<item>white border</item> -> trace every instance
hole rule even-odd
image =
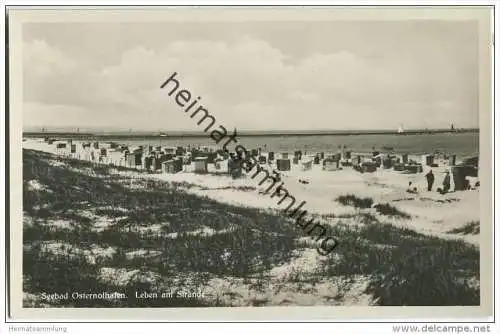
[[[309,1],[306,5],[406,5],[451,5],[455,4],[460,5],[490,5],[497,2],[487,1],[415,1],[411,2],[403,1],[380,1],[376,2],[372,1],[351,1],[347,2],[343,1]],[[338,324],[335,329],[346,329],[351,333],[366,333],[366,328],[371,332],[386,332],[391,331],[391,324],[365,325],[352,326],[347,324]],[[136,1],[87,1],[84,3],[77,1],[68,1],[57,0],[49,2],[52,5],[119,5],[139,5]],[[110,329],[104,324],[94,325],[88,324],[86,325],[71,326],[71,332],[75,333],[92,331],[97,332],[104,330],[109,333]],[[267,5],[274,4],[283,4],[294,5],[303,4],[303,2],[295,1],[280,2],[260,1],[249,2],[247,1],[241,1],[237,4],[250,4],[254,5],[259,4]],[[318,324],[309,324],[305,325],[293,324],[286,330],[291,329],[310,332]],[[6,1],[5,3],[9,5],[41,5],[39,1]],[[140,5],[173,5],[180,4],[179,2],[141,1]],[[272,330],[275,325],[267,324],[258,326],[246,324],[248,332],[261,329],[260,327]],[[198,4],[209,5],[233,5],[235,2],[227,1],[211,1],[210,3],[202,1]],[[140,328],[132,324],[121,324],[119,332],[122,333],[131,332],[132,328]],[[213,329],[213,325],[203,325],[204,330],[215,329],[218,333],[224,328],[224,324]],[[5,269],[4,247],[1,247],[1,267],[3,272]],[[0,180],[0,190],[3,195],[5,192],[5,179]],[[4,172],[5,164],[5,156],[2,155],[0,162],[0,167]],[[2,106],[4,106],[5,93],[3,88],[0,93]],[[498,268],[499,257],[498,254],[498,247],[496,247],[496,268]],[[421,318],[420,320],[426,322],[432,322],[438,320]],[[5,146],[5,139],[3,132],[0,141]],[[473,321],[475,320],[461,317],[460,321]],[[496,150],[495,154],[498,153],[498,139],[495,143]],[[382,319],[378,318],[377,321],[390,321],[390,318]],[[179,329],[180,324],[171,324],[174,328]],[[0,234],[3,243],[4,228]],[[498,238],[498,225],[497,225],[495,237]],[[495,41],[498,46],[498,34],[496,34]],[[495,179],[495,186],[499,187],[499,182]],[[496,308],[496,317],[498,320],[498,305]],[[2,209],[0,217],[4,218],[4,212]],[[1,31],[3,39],[5,34],[3,28]],[[496,300],[498,300],[498,289],[496,289]],[[151,326],[157,328],[161,325],[157,324]],[[143,332],[145,324],[140,327]],[[0,301],[3,294],[3,289],[0,295]],[[498,15],[496,25],[499,26]],[[2,44],[3,53],[5,53],[5,49]],[[498,163],[494,171],[496,172],[498,168]],[[119,329],[114,324],[113,329]],[[182,5],[189,5],[185,1]],[[6,130],[2,125],[2,131]],[[2,67],[4,72],[5,63]],[[498,81],[495,86],[498,87]],[[365,321],[371,321],[367,318]],[[0,124],[4,125],[5,121]]]

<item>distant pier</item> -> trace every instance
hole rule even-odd
[[[479,129],[434,129],[430,130],[405,130],[403,134],[396,131],[383,130],[335,131],[298,131],[266,132],[238,131],[238,137],[282,137],[305,136],[347,136],[370,135],[396,135],[403,136],[410,135],[439,134],[448,133],[452,134],[463,133],[478,133]],[[192,138],[204,138],[209,136],[209,133],[199,132],[188,132],[184,133],[174,132],[168,133],[167,136],[156,133],[137,132],[133,133],[129,132],[123,133],[114,132],[102,133],[62,132],[23,132],[23,137],[32,138],[48,137],[82,139],[92,139],[111,140],[131,138],[138,139],[142,138],[144,139],[165,138],[169,139]]]

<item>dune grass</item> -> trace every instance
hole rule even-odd
[[[378,204],[374,206],[377,212],[383,215],[390,216],[398,217],[400,218],[407,219],[411,218],[411,215],[401,211],[395,207],[389,204],[385,203],[381,204]]]
[[[366,224],[352,226],[347,223],[333,226],[329,233],[333,233],[340,241],[340,245],[335,249],[339,256],[333,261],[326,261],[320,275],[344,275],[350,278],[356,275],[370,276],[371,280],[366,292],[372,293],[378,305],[479,305],[479,250],[474,246],[458,240],[446,240],[421,234],[409,229],[400,228],[382,222],[370,213],[362,212],[357,220]],[[368,208],[374,202],[367,198],[359,198],[352,194],[338,197],[337,202],[359,208]],[[411,219],[410,215],[388,204],[377,204],[372,207],[381,215],[407,219]],[[472,222],[450,233],[474,233],[479,222]]]
[[[468,235],[466,234],[478,235],[480,232],[480,222],[478,221],[470,221],[463,226],[458,228],[451,229],[446,233],[453,234],[457,234]]]
[[[62,301],[51,306],[92,307],[196,307],[226,305],[218,299],[208,300],[175,298],[152,300],[135,299],[136,290],[159,292],[175,287],[203,286],[212,278],[246,280],[260,290],[270,285],[269,269],[291,262],[300,250],[311,246],[297,241],[304,236],[288,219],[272,212],[223,204],[207,198],[186,193],[180,184],[151,180],[132,180],[141,187],[129,188],[130,179],[113,173],[111,168],[95,169],[90,173],[77,172],[92,167],[89,163],[60,160],[66,165],[54,165],[54,155],[23,150],[23,207],[25,218],[31,222],[24,224],[23,288],[26,293],[79,291],[88,292],[114,291],[127,293],[128,299],[115,301],[95,300]],[[342,222],[328,227],[327,235],[333,236],[341,242],[332,254],[321,259],[319,269],[311,269],[306,276],[291,272],[286,279],[272,283],[290,287],[297,281],[304,287],[313,288],[317,282],[331,282],[340,277],[352,282],[358,277],[369,277],[369,283],[364,292],[373,296],[375,305],[479,305],[479,248],[461,241],[431,237],[385,223],[371,213],[359,211],[359,215],[342,217]],[[361,208],[370,208],[374,202],[368,198],[360,199],[353,195],[347,195],[338,201]],[[114,280],[105,279],[102,272],[106,268],[134,273],[121,281],[120,274],[112,275]],[[108,255],[99,254],[89,261],[88,253],[97,247],[113,250]],[[72,229],[59,228],[47,223],[58,220],[71,222]],[[56,250],[46,251],[46,243],[65,243]],[[249,303],[257,306],[266,305],[269,301],[257,299]],[[341,295],[332,295],[328,299],[341,303]],[[38,307],[40,302],[26,302],[24,307]],[[44,187],[32,187],[34,180]],[[138,256],[129,256],[137,251],[144,251]],[[363,224],[350,224],[351,219]],[[104,228],[95,228],[102,221]],[[75,170],[67,169],[70,162]]]
[[[222,276],[247,277],[257,272],[290,260],[297,232],[286,219],[276,214],[263,213],[256,209],[240,208],[222,204],[209,199],[188,194],[178,189],[175,185],[146,181],[146,189],[130,189],[126,187],[129,180],[112,178],[108,169],[93,169],[98,176],[70,171],[65,166],[50,166],[52,156],[43,153],[24,151],[23,209],[26,215],[33,219],[34,225],[24,227],[23,238],[24,244],[31,246],[25,249],[24,260],[25,290],[29,292],[74,291],[86,288],[103,289],[97,269],[101,267],[119,267],[131,270],[146,267],[151,271],[172,278],[181,273],[196,276],[207,274]],[[62,241],[82,250],[92,245],[117,249],[114,258],[102,260],[98,265],[82,265],[83,259],[40,252],[40,243]],[[142,258],[124,259],[123,254],[138,249],[160,250],[161,254],[146,261]],[[72,231],[47,226],[42,223],[55,220],[70,220],[75,227]],[[88,216],[104,218],[113,224],[102,231],[91,229],[95,219]],[[35,180],[46,186],[47,190],[31,189],[29,180]],[[161,230],[137,233],[138,228],[146,228],[160,224]],[[213,234],[190,234],[189,231],[208,229],[214,230]],[[141,306],[135,301],[120,301],[122,306]],[[85,270],[84,276],[64,274]],[[163,306],[175,306],[170,299],[164,301]],[[152,282],[157,285],[168,286],[168,282]],[[46,270],[47,263],[53,263],[52,270]],[[80,167],[86,168],[87,162],[80,162]],[[176,233],[175,237],[167,238],[170,233]],[[113,291],[113,286],[103,291]],[[87,305],[79,304],[74,306],[82,307]],[[79,165],[72,161],[73,166]]]
[[[401,211],[395,207],[387,203],[378,203],[374,205],[373,199],[368,197],[362,198],[356,196],[352,194],[342,195],[336,198],[336,201],[343,205],[348,206],[352,206],[359,209],[364,209],[375,208],[376,212],[380,213],[381,215],[390,216],[406,219],[412,218],[409,214]]]
[[[343,205],[350,206],[354,206],[355,208],[359,208],[363,209],[372,207],[373,201],[372,199],[367,197],[365,198],[361,198],[351,194],[347,194],[349,195],[342,195],[338,197],[337,197],[336,201]]]
[[[333,227],[330,233],[335,233],[341,242],[336,249],[338,257],[326,259],[318,275],[323,277],[336,276],[344,276],[351,279],[357,275],[369,276],[371,280],[366,292],[372,294],[378,305],[479,305],[479,288],[473,284],[479,282],[479,252],[476,247],[462,241],[446,240],[421,234],[409,229],[400,229],[389,224],[378,223],[352,227],[347,224]]]

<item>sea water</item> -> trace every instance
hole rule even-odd
[[[238,143],[248,149],[261,148],[266,151],[283,152],[291,152],[298,150],[309,152],[334,152],[343,146],[355,152],[371,152],[373,148],[382,151],[392,151],[396,153],[423,154],[437,153],[453,154],[460,158],[479,155],[479,133],[432,133],[430,134],[406,134],[400,135],[396,134],[352,135],[318,135],[296,136],[292,135],[280,136],[245,136],[237,137]],[[158,137],[152,138],[136,137],[112,138],[113,141],[121,144],[132,145],[175,146],[222,146],[228,139],[224,139],[217,145],[207,134],[207,137],[192,137],[178,138]],[[234,148],[236,144],[232,143],[227,148]]]

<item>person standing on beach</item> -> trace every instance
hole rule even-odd
[[[445,177],[443,181],[443,188],[441,194],[446,194],[450,189],[450,176],[449,171],[446,171]]]
[[[427,182],[428,188],[427,186],[428,191],[431,191],[432,189],[433,184],[435,179],[434,175],[432,171],[432,169],[430,169],[428,173],[426,175]]]

